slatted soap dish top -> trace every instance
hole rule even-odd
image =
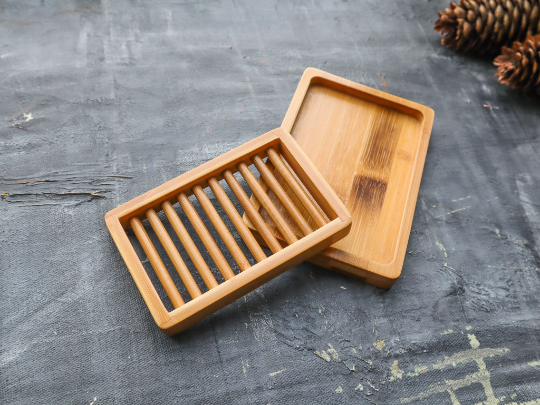
[[[112,210],[105,217],[107,226],[139,290],[158,326],[168,335],[173,335],[187,328],[302,261],[323,250],[347,235],[351,227],[350,215],[337,196],[289,134],[281,129],[275,129],[200,166]],[[258,244],[219,181],[226,182],[272,253],[267,255]],[[290,218],[285,219],[261,186],[262,180],[274,191]],[[151,272],[147,272],[135,248],[139,243],[159,281],[154,285]],[[184,222],[194,230],[218,271],[211,263],[207,263]],[[209,230],[189,199],[193,194],[216,232]],[[259,212],[260,205],[282,235],[279,239],[271,231]],[[257,206],[250,199],[234,173],[241,175],[257,199]],[[297,198],[291,199],[274,176],[274,167]],[[207,195],[206,188],[210,189],[228,219],[222,218]],[[165,253],[180,278],[163,262]],[[301,236],[290,228],[291,218],[301,231]],[[245,253],[248,249],[257,263],[252,266]],[[231,232],[239,236],[247,248],[243,250]],[[260,174],[259,181],[250,169],[253,164]],[[224,252],[220,248],[212,233],[219,235]],[[184,297],[180,294],[178,287],[180,279],[183,285]],[[231,266],[224,253],[237,263]],[[234,225],[234,229],[229,229],[223,219]],[[165,250],[160,256],[156,244]],[[181,244],[185,250],[183,258],[179,249]],[[185,215],[188,220],[183,222],[180,217]],[[172,241],[175,234],[180,243]],[[193,266],[186,263],[188,256]],[[232,270],[239,267],[238,275]],[[173,307],[169,312],[165,304]],[[167,232],[168,226],[175,232]],[[157,293],[163,289],[166,295]],[[129,238],[132,231],[135,237]]]

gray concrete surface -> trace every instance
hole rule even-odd
[[[509,90],[496,82],[490,60],[460,55],[443,48],[432,28],[438,11],[448,4],[443,0],[246,2],[242,1],[1,1],[0,5],[0,293],[0,404],[231,404],[403,404],[540,404],[539,292],[540,288],[540,99]],[[280,124],[303,70],[309,65],[432,107],[436,116],[402,278],[387,292],[304,263],[173,339],[158,331],[104,225],[106,211]]]

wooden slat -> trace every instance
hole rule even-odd
[[[168,200],[162,203],[162,208],[181,242],[194,264],[206,286],[210,289],[217,287],[219,285],[196,246],[184,225],[178,216],[172,205]]]
[[[235,275],[219,248],[193,206],[184,192],[183,192],[178,195],[178,200],[181,206],[198,235],[221,273],[226,281],[228,280],[235,276]]]
[[[315,206],[295,177],[284,163],[278,153],[273,148],[269,148],[266,152],[267,152],[268,157],[276,169],[291,189],[300,202],[304,207],[316,224],[320,227],[324,226],[327,222],[320,212]]]
[[[260,262],[267,257],[247,226],[244,222],[234,206],[216,179],[213,177],[208,180],[208,184],[227,215],[239,233],[242,239],[257,261]]]
[[[270,229],[252,203],[247,195],[230,170],[226,170],[222,173],[224,178],[256,228],[272,252],[275,253],[283,249],[281,245],[277,240]]]
[[[243,271],[251,267],[249,262],[236,242],[234,238],[221,218],[201,186],[198,185],[193,187],[193,191],[200,204],[227,248],[242,271]]]
[[[185,264],[176,247],[162,223],[157,214],[153,209],[149,209],[146,213],[146,216],[153,229],[172,262],[190,295],[192,298],[196,298],[202,294],[189,270]]]
[[[173,281],[161,259],[156,249],[145,230],[141,222],[138,218],[135,217],[130,220],[130,224],[136,236],[152,266],[171,302],[176,309],[185,303],[184,302]]]
[[[245,179],[251,189],[262,206],[268,214],[276,226],[287,242],[289,244],[295,243],[298,239],[285,220],[273,204],[268,196],[260,186],[254,176],[245,163],[241,162],[237,166],[240,172]]]
[[[253,162],[266,183],[280,201],[296,223],[303,234],[308,235],[313,231],[298,209],[296,207],[283,188],[279,183],[271,171],[257,154],[253,158]]]
[[[107,226],[110,231],[114,241],[127,265],[130,272],[138,288],[152,315],[157,323],[166,322],[170,317],[169,312],[164,305],[162,300],[159,295],[136,251],[124,228],[118,219],[108,214],[105,219]],[[126,226],[130,227],[129,219]]]

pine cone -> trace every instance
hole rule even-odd
[[[533,37],[529,37],[523,42],[514,42],[512,48],[503,47],[502,54],[495,59],[494,64],[498,67],[497,72],[498,80],[502,83],[518,89],[533,90],[540,94],[540,34]]]
[[[451,2],[450,7],[439,13],[439,18],[435,24],[435,31],[446,36],[440,41],[445,45],[455,50],[472,51],[482,54],[489,54],[498,53],[503,45],[509,45],[514,41],[523,41],[526,37],[540,33],[540,0],[461,0],[459,5]]]

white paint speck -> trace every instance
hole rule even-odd
[[[379,340],[375,342],[374,341],[373,345],[377,350],[382,351],[382,350],[385,346],[385,341],[383,340]]]
[[[339,356],[338,352],[334,349],[332,345],[330,343],[328,344],[329,348],[327,351],[332,357],[335,361],[339,361]]]
[[[389,380],[392,381],[396,380],[397,379],[402,379],[403,373],[403,371],[399,368],[398,361],[399,360],[394,360],[393,364],[390,366],[390,370],[392,375]]]
[[[468,334],[469,340],[470,340],[470,344],[473,349],[476,349],[480,347],[480,343],[479,342],[474,334]]]
[[[447,252],[443,244],[437,239],[436,240],[436,244],[439,248],[444,254],[445,257],[448,257]]]
[[[448,212],[447,213],[448,215],[458,212],[466,210],[471,208],[471,206],[468,206],[458,209]]]
[[[330,362],[331,360],[330,355],[324,351],[314,351],[315,354],[327,362]]]

